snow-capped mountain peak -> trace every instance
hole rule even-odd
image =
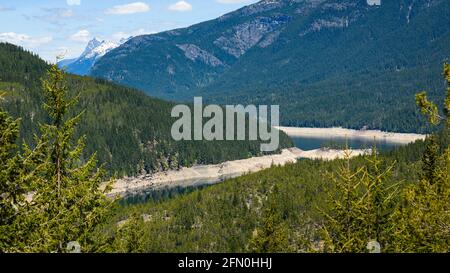
[[[88,44],[85,50],[81,56],[79,57],[90,58],[98,58],[103,56],[111,50],[119,46],[119,44],[109,41],[100,41],[96,38],[93,38]]]
[[[100,45],[103,42],[99,40],[95,37],[89,41],[86,47],[85,52],[88,51],[90,51],[94,49]]]
[[[113,41],[100,40],[94,37],[93,39],[89,41],[85,49],[81,55],[77,58],[70,60],[64,60],[58,63],[60,67],[65,69],[68,72],[81,75],[87,75],[94,64],[102,57],[110,51],[121,45],[123,43],[122,40],[118,43],[112,42]]]

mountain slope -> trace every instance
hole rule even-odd
[[[199,164],[218,163],[228,160],[248,157],[260,153],[260,143],[256,141],[186,141],[176,142],[172,140],[170,130],[175,119],[171,118],[171,110],[175,104],[152,98],[139,91],[88,77],[83,77],[67,74],[70,95],[80,94],[80,100],[76,112],[84,110],[85,114],[79,128],[78,135],[86,135],[88,139],[86,153],[89,155],[97,151],[99,161],[107,164],[107,169],[112,173],[116,172],[120,175],[130,175],[145,171],[150,172]],[[10,44],[0,43],[0,90],[6,91],[6,97],[0,103],[12,116],[21,118],[21,138],[28,143],[32,143],[33,133],[37,132],[38,123],[48,119],[41,107],[44,100],[40,80],[44,75],[49,66],[36,56],[16,46]],[[286,147],[292,145],[290,140],[285,134],[281,133],[281,147]]]
[[[283,252],[310,252],[311,242],[315,242],[323,235],[320,226],[323,222],[323,211],[332,213],[326,201],[330,192],[336,191],[335,184],[330,177],[330,173],[336,173],[345,164],[343,160],[325,161],[302,160],[282,167],[276,166],[263,171],[228,180],[222,183],[189,193],[180,195],[173,191],[153,192],[147,196],[138,196],[128,199],[129,203],[139,203],[132,205],[128,204],[118,209],[115,216],[109,221],[107,232],[102,228],[99,234],[113,236],[112,232],[118,223],[122,224],[134,214],[141,215],[146,219],[136,229],[141,228],[140,237],[140,251],[147,253],[164,253],[171,252],[182,253],[197,252],[206,253],[251,252],[250,241],[255,234],[255,230],[264,227],[266,217],[264,212],[269,208],[280,215],[279,221],[285,225],[283,235],[289,238],[289,247],[284,247]],[[394,173],[387,181],[388,185],[394,184],[402,188],[416,180],[420,164],[421,155],[426,146],[421,141],[393,151],[383,156],[386,166],[395,161]],[[367,164],[366,160],[360,157],[352,159],[349,163],[355,170]],[[180,189],[181,194],[187,190]]]
[[[92,75],[139,88],[152,95],[173,100],[191,100],[193,95],[201,95],[213,102],[222,103],[236,103],[281,104],[282,120],[285,125],[314,126],[333,126],[338,125],[356,128],[365,127],[401,131],[427,131],[424,121],[414,108],[412,95],[425,87],[431,87],[431,96],[436,96],[444,85],[440,75],[442,62],[450,56],[450,19],[450,2],[443,0],[408,0],[382,1],[380,5],[369,5],[366,0],[265,0],[210,21],[182,29],[151,35],[137,37],[105,55],[92,69]],[[393,107],[396,111],[386,111]]]

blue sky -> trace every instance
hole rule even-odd
[[[257,2],[256,0],[110,0],[0,0],[0,41],[5,41],[19,45],[38,54],[44,59],[52,62],[56,61],[56,56],[64,53],[66,59],[80,55],[89,40],[94,37],[113,41],[117,41],[126,37],[152,33],[187,26],[217,17],[246,5]]]

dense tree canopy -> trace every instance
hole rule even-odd
[[[66,75],[68,92],[72,96],[79,96],[78,106],[72,109],[73,114],[84,110],[84,116],[75,132],[78,137],[85,135],[89,136],[86,146],[84,157],[96,152],[99,161],[105,163],[107,171],[121,175],[130,175],[164,170],[171,167],[188,166],[195,164],[214,164],[229,160],[245,158],[260,154],[260,141],[173,141],[171,135],[171,127],[175,120],[171,116],[171,110],[175,104],[149,97],[139,91],[92,78],[70,75]],[[40,80],[50,66],[36,56],[18,47],[0,42],[0,90],[6,91],[5,98],[1,103],[7,112],[14,117],[21,118],[21,133],[20,138],[26,143],[32,143],[34,133],[38,132],[38,124],[49,120],[49,116],[42,109],[44,97]],[[292,142],[285,134],[281,133],[280,148],[291,146]]]

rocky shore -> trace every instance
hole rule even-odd
[[[282,150],[281,154],[277,154],[225,162],[220,164],[212,165],[202,165],[189,168],[184,168],[180,170],[174,170],[136,177],[127,177],[117,180],[114,184],[110,195],[117,196],[125,196],[154,189],[168,188],[180,186],[185,187],[219,183],[225,180],[246,174],[260,171],[269,168],[274,165],[284,165],[288,163],[293,163],[302,158],[313,159],[331,160],[344,157],[346,152],[342,150],[324,149],[320,149],[308,151],[303,151],[297,148],[291,148]],[[358,156],[370,152],[367,150],[350,150],[349,153],[350,157]]]
[[[330,128],[318,128],[296,127],[275,127],[284,132],[291,137],[302,137],[325,138],[338,138],[359,139],[383,141],[400,144],[406,144],[425,139],[426,135],[411,133],[401,133],[385,132],[378,130],[359,130],[347,129],[338,127]]]

